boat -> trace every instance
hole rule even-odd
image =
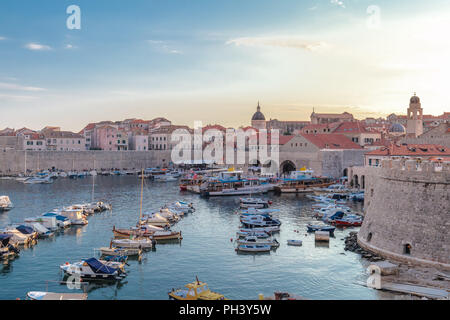
[[[164,218],[165,218],[172,224],[176,223],[177,222],[182,219],[181,218],[180,215],[168,208],[163,208],[157,213]],[[182,214],[184,215],[183,212]],[[145,215],[144,218],[145,220]]]
[[[176,210],[176,211],[180,211],[187,214],[187,213],[191,213],[195,211],[195,209],[192,203],[190,203],[183,201],[178,201],[174,203],[168,205],[167,208],[172,208]]]
[[[149,238],[133,238],[131,239],[116,239],[112,240],[112,244],[119,248],[133,248],[144,249],[148,249],[152,248],[154,244],[154,240],[153,240]]]
[[[48,176],[45,176],[41,177],[32,177],[22,182],[25,184],[52,184],[54,181],[55,180],[51,178],[53,177]]]
[[[39,224],[46,228],[47,230],[51,231],[55,231],[59,229],[59,227],[55,216],[40,216],[36,217],[32,217],[26,218],[25,217],[24,222],[32,225],[35,223]]]
[[[302,246],[302,240],[287,240],[287,244],[293,246]]]
[[[11,242],[13,235],[9,234],[4,234],[0,233],[0,259],[7,259],[15,256],[19,254],[20,251],[15,244]]]
[[[163,217],[160,213],[151,213],[153,214],[148,214],[141,218],[140,223],[141,224],[147,224],[162,227],[170,227],[170,222],[167,218]]]
[[[15,228],[13,227],[9,227],[4,230],[0,232],[0,234],[7,234],[11,235],[10,241],[12,244],[21,245],[27,245],[31,244],[34,240],[31,236],[27,235],[24,234]]]
[[[316,224],[318,225],[308,224],[307,227],[307,231],[310,232],[324,231],[329,232],[329,233],[332,237],[333,235],[336,228],[337,227],[325,225]]]
[[[263,200],[259,198],[241,198],[240,201],[240,207],[243,208],[255,208],[259,209],[268,208],[272,203],[272,202],[267,200]]]
[[[262,245],[256,244],[253,244],[249,245],[238,245],[236,249],[236,251],[247,252],[255,252],[253,253],[262,252],[270,252],[271,250],[271,246],[269,245]]]
[[[289,177],[281,179],[281,183],[274,187],[274,191],[277,193],[302,193],[313,192],[330,185],[334,184],[334,180],[330,178],[326,177],[317,177],[313,176],[313,170],[303,168],[299,171],[294,171],[290,173]]]
[[[0,212],[7,211],[11,210],[13,208],[13,204],[8,196],[0,196]]]
[[[258,227],[265,227],[278,226],[278,228],[281,224],[281,220],[275,219],[271,217],[267,214],[263,214],[259,215],[241,216],[241,222],[244,226],[245,227],[251,228]]]
[[[131,237],[150,237],[155,240],[182,240],[182,235],[181,231],[176,231],[166,230],[162,228],[151,225],[141,225],[141,228],[121,229],[116,229],[114,226],[113,229],[114,237],[117,239],[128,239]]]
[[[84,225],[88,224],[88,220],[86,219],[82,209],[75,209],[63,208],[65,209],[61,210],[60,215],[65,217],[69,219],[71,224],[74,225]]]
[[[84,260],[72,264],[67,262],[63,265],[60,266],[60,268],[66,275],[71,276],[80,277],[81,279],[104,280],[122,280],[126,276],[126,272],[120,264],[113,262],[104,263],[95,258],[92,258]]]
[[[101,253],[102,255],[107,256],[134,256],[138,255],[139,257],[142,253],[142,250],[138,248],[123,248],[115,247],[109,246],[111,247],[102,247],[98,249]]]
[[[168,293],[170,299],[179,300],[226,300],[226,298],[221,294],[213,292],[209,289],[207,283],[201,282],[196,277],[196,281],[185,285],[185,287],[180,289],[172,289],[172,291]]]
[[[52,212],[48,212],[48,213],[43,214],[43,217],[53,217],[56,219],[56,223],[58,227],[62,229],[70,226],[71,225],[71,221],[66,217],[56,213]]]
[[[273,248],[276,248],[280,246],[280,243],[275,239],[271,240],[267,239],[261,239],[255,236],[247,236],[243,239],[239,239],[235,242],[239,245],[267,245]]]
[[[90,204],[76,204],[74,205],[68,206],[68,207],[64,209],[69,210],[74,210],[81,211],[85,216],[93,214],[95,212],[94,208],[92,208]]]
[[[47,238],[53,235],[54,233],[54,232],[48,229],[43,225],[42,224],[37,222],[32,222],[34,223],[30,223],[30,227],[36,232],[39,238]]]
[[[268,227],[263,227],[245,228],[240,228],[240,231],[245,232],[266,232],[272,234],[280,231],[280,226],[272,226]]]
[[[225,196],[248,195],[262,193],[267,193],[274,186],[262,183],[258,178],[243,178],[243,171],[238,171],[230,170],[225,172],[220,172],[218,177],[211,177],[205,180],[200,187],[201,196]]]
[[[268,238],[272,235],[270,233],[262,231],[238,231],[237,234],[238,237],[257,236],[256,237],[264,239],[264,238]]]
[[[87,293],[57,293],[49,292],[35,291],[31,291],[27,293],[27,298],[31,300],[83,300],[87,300]]]
[[[200,188],[204,181],[205,183],[205,178],[203,175],[197,174],[192,174],[194,175],[189,175],[185,176],[180,179],[180,184],[179,186],[181,191],[187,191],[200,194],[201,193]]]

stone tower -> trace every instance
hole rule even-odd
[[[423,134],[423,110],[421,106],[420,98],[415,95],[410,99],[410,103],[409,107],[407,111],[407,121],[406,136],[415,138]]]
[[[261,111],[261,108],[259,103],[258,101],[257,110],[254,114],[251,120],[251,126],[257,129],[266,129],[266,121],[265,117]]]
[[[438,163],[423,161],[419,164],[414,160],[394,160],[384,159],[381,168],[373,167],[367,181],[365,193],[365,215],[363,224],[358,234],[358,244],[365,249],[376,253],[386,258],[405,263],[422,266],[431,266],[439,269],[450,270],[450,224],[449,220],[450,208],[450,162]]]

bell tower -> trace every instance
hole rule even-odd
[[[415,138],[423,134],[423,110],[421,106],[420,98],[416,96],[415,92],[413,97],[411,97],[409,107],[407,111],[407,124],[406,133],[407,137],[413,137]]]

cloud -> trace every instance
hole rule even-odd
[[[170,44],[166,41],[156,40],[147,40],[146,42],[150,44],[153,48],[161,52],[172,54],[182,54],[183,52],[179,50],[172,48]]]
[[[51,47],[49,46],[37,43],[29,43],[25,45],[25,49],[26,48],[30,50],[37,51],[42,51],[51,50]]]
[[[332,5],[333,4],[339,6],[343,8],[347,8],[346,7],[343,1],[337,0],[332,0],[330,1]]]
[[[25,91],[34,92],[39,92],[44,91],[47,89],[36,87],[28,86],[24,86],[16,84],[10,83],[0,82],[0,89],[7,90]]]
[[[2,40],[6,40],[6,37],[0,36],[0,42]]]
[[[273,37],[242,37],[230,40],[226,42],[227,45],[246,46],[264,46],[279,47],[301,49],[309,51],[315,51],[327,47],[327,44],[323,42],[317,42],[305,40],[301,38],[297,37],[287,36],[275,36]]]

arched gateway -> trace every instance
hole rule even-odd
[[[280,172],[284,174],[289,173],[293,171],[296,171],[296,167],[294,163],[292,161],[288,160],[282,162],[280,168]]]

